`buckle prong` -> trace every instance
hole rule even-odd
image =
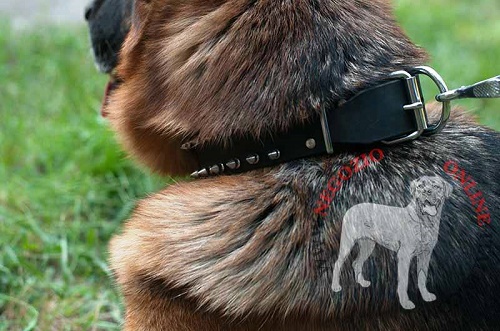
[[[323,136],[325,145],[326,151],[329,154],[333,154],[334,150],[332,140],[330,135],[330,131],[327,119],[326,110],[323,106],[323,108],[321,112],[321,118],[320,118]]]
[[[411,104],[403,106],[403,109],[406,110],[415,110],[423,108],[424,106],[422,102],[416,102]]]

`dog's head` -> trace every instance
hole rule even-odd
[[[412,181],[410,190],[415,200],[417,207],[417,212],[424,216],[436,216],[441,210],[446,198],[450,197],[452,190],[452,186],[442,178],[439,176],[424,176]]]
[[[102,115],[106,115],[104,110],[108,95],[119,85],[113,73],[118,61],[118,55],[124,41],[126,35],[130,28],[130,22],[133,6],[133,0],[94,0],[85,8],[85,19],[87,20],[95,63],[98,69],[102,72],[110,75],[110,79],[105,90],[105,95],[101,111]]]
[[[228,143],[235,136],[249,135],[254,137],[285,131],[293,125],[307,121],[318,114],[323,107],[331,106],[361,90],[385,79],[390,72],[425,63],[425,54],[407,39],[393,18],[387,0],[340,1],[328,0],[319,2],[312,0],[286,1],[262,0],[135,0],[131,28],[121,53],[117,73],[122,83],[111,95],[107,108],[111,123],[127,149],[146,165],[164,174],[188,174],[197,167],[190,153],[180,149],[183,142],[209,143]]]
[[[85,18],[88,23],[93,52],[96,64],[99,70],[104,73],[111,73],[117,64],[119,51],[128,32],[130,27],[130,19],[133,7],[133,0],[94,0],[85,8]]]

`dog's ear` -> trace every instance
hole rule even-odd
[[[441,178],[442,182],[444,187],[445,197],[448,198],[451,196],[453,190],[453,186],[448,182],[445,180]]]
[[[450,197],[453,190],[453,186],[443,178],[440,176],[437,175],[433,177],[435,178],[442,183],[444,191],[444,195],[446,198]]]
[[[410,192],[413,197],[415,195],[417,186],[420,180],[420,178],[416,179],[414,179],[410,184]]]

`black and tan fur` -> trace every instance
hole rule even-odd
[[[126,330],[439,330],[445,328],[472,330],[496,330],[500,322],[499,239],[500,191],[500,134],[477,124],[458,108],[443,133],[392,147],[382,146],[386,158],[352,177],[336,195],[325,218],[313,213],[316,201],[332,176],[362,150],[291,162],[275,167],[241,174],[177,183],[139,202],[132,217],[111,243],[111,264],[126,301]],[[140,161],[161,174],[187,174],[196,167],[188,151],[180,150],[182,141],[225,142],[238,135],[280,132],[299,122],[307,121],[325,106],[332,105],[385,78],[392,71],[426,63],[425,53],[409,41],[395,22],[386,1],[308,0],[287,1],[263,0],[136,0],[132,26],[121,53],[118,74],[123,83],[112,95],[107,111],[112,125],[125,147]],[[453,183],[442,167],[449,159],[457,160],[483,191],[493,223],[481,229],[476,223],[474,209],[464,192],[457,186],[442,212],[440,235],[431,260],[428,288],[439,297],[434,303],[415,301],[416,308],[408,313],[400,308],[395,291],[396,263],[393,253],[377,248],[365,265],[365,276],[373,282],[370,288],[346,287],[338,294],[330,289],[333,265],[337,257],[343,216],[350,207],[362,202],[401,206],[410,202],[408,188],[412,180],[424,175],[439,175]],[[342,282],[353,277],[345,267]],[[430,116],[436,118],[436,105],[429,106]],[[415,298],[416,289],[409,287],[409,294]]]

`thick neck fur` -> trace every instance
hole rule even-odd
[[[386,78],[389,72],[425,63],[425,53],[411,43],[394,21],[388,5],[383,1],[320,1],[306,0],[296,1],[252,0],[214,1],[184,1],[152,0],[137,2],[133,27],[123,51],[121,64],[118,71],[124,83],[115,95],[109,108],[111,120],[124,139],[126,145],[151,167],[163,173],[185,173],[191,170],[189,157],[178,150],[183,139],[192,139],[202,142],[226,142],[236,135],[249,134],[255,136],[282,131],[299,122],[306,121],[324,107],[332,105],[366,87]],[[135,140],[144,136],[161,141],[162,151],[150,151]],[[131,133],[130,120],[135,124],[133,130],[146,131]],[[160,156],[166,152],[170,155],[169,161]],[[155,131],[158,136],[148,137]]]

